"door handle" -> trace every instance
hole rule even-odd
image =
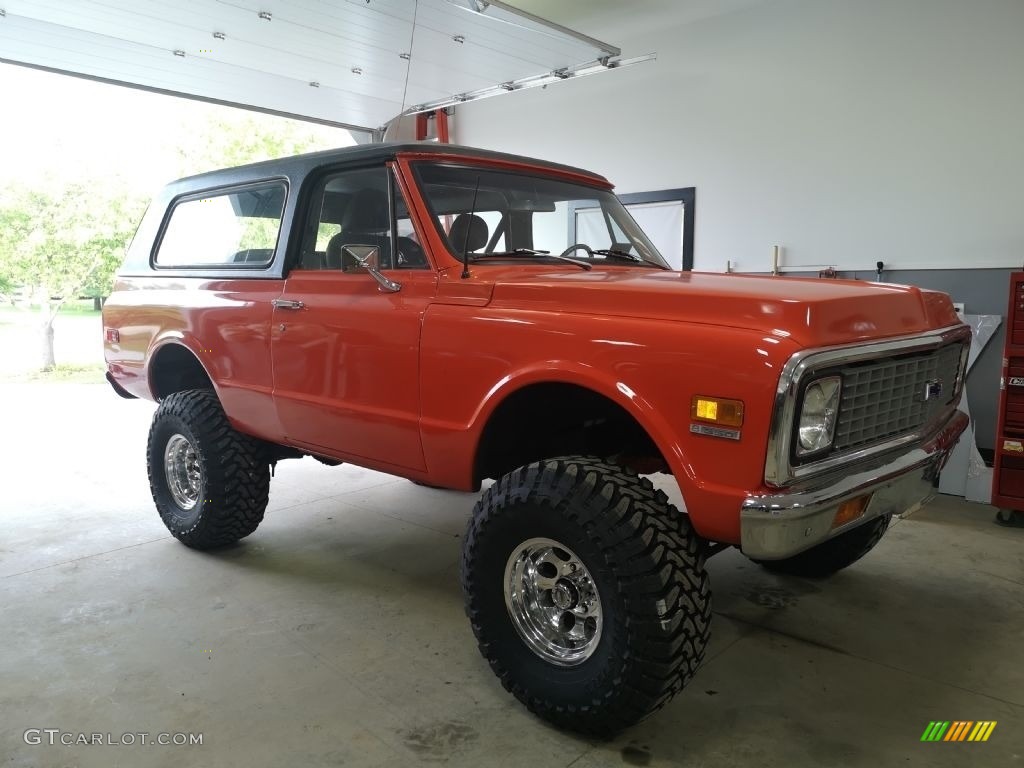
[[[298,310],[306,308],[304,302],[297,300],[279,299],[275,299],[271,301],[274,308]]]

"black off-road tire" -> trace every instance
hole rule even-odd
[[[753,560],[768,570],[776,573],[811,578],[825,578],[853,564],[869,552],[879,542],[886,531],[891,519],[891,515],[883,515],[836,537],[789,558],[778,560]]]
[[[231,544],[255,531],[262,520],[269,498],[270,472],[264,449],[258,441],[232,428],[214,392],[209,390],[188,390],[166,396],[156,410],[149,433],[147,451],[148,474],[154,502],[161,517],[170,532],[187,546],[198,549],[209,549]],[[196,450],[201,480],[198,502],[189,510],[176,503],[170,490],[164,463],[166,445],[176,435],[184,436]]]
[[[561,457],[530,464],[505,475],[487,491],[475,506],[463,547],[461,577],[467,612],[481,652],[505,687],[537,715],[563,728],[608,737],[662,707],[689,682],[703,659],[710,632],[711,594],[704,561],[704,545],[684,516],[649,481],[617,465],[589,457]],[[530,649],[517,633],[505,601],[505,568],[513,552],[536,537],[550,538],[573,550],[591,575],[600,595],[603,629],[590,657],[575,666],[558,666]]]

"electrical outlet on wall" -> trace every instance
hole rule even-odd
[[[965,304],[962,302],[953,302],[954,309],[957,314],[962,318],[963,318],[965,311]]]

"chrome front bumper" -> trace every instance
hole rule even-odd
[[[964,413],[956,410],[945,424],[921,445],[892,458],[882,458],[848,467],[844,474],[832,473],[824,478],[786,489],[778,494],[747,497],[741,508],[741,549],[747,555],[755,559],[775,560],[789,557],[884,514],[901,514],[914,511],[934,496],[934,483],[950,452],[970,421]],[[832,528],[835,513],[843,502],[868,493],[873,494],[862,516],[842,526]]]

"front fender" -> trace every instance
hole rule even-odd
[[[768,430],[778,373],[791,351],[787,343],[764,343],[762,334],[746,330],[637,318],[616,318],[508,309],[436,306],[427,311],[421,346],[421,428],[430,481],[447,487],[472,489],[476,451],[489,418],[508,396],[532,384],[551,382],[585,387],[620,405],[646,432],[664,456],[680,488],[694,527],[706,538],[734,543],[739,541],[739,509],[747,494],[761,488]],[[691,433],[690,402],[695,393],[743,400],[747,409],[741,438],[735,441]]]

